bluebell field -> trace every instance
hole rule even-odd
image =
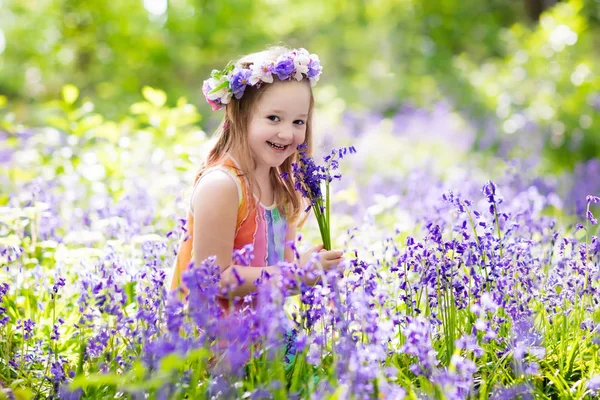
[[[600,391],[600,281],[600,245],[597,219],[600,212],[600,164],[598,159],[580,163],[573,173],[558,175],[541,174],[534,148],[528,157],[511,158],[512,151],[532,141],[518,134],[504,140],[499,156],[470,152],[478,130],[443,103],[428,111],[406,106],[390,118],[374,113],[347,112],[334,119],[324,112],[317,116],[317,162],[334,147],[353,146],[358,152],[340,161],[341,180],[332,182],[331,225],[332,247],[345,250],[345,264],[322,277],[322,283],[308,288],[296,278],[307,271],[294,264],[281,264],[284,279],[275,283],[264,277],[254,296],[262,306],[221,317],[217,302],[218,268],[210,259],[186,272],[183,279],[190,290],[188,299],[166,291],[178,241],[185,236],[184,221],[192,175],[211,139],[197,127],[194,107],[181,102],[172,110],[149,100],[133,106],[131,119],[110,122],[94,114],[91,105],[67,105],[43,127],[12,126],[0,133],[5,149],[0,154],[4,206],[0,208],[0,397],[21,399],[36,398],[96,399],[104,398],[319,399],[449,399],[592,398]],[[320,242],[319,229],[312,215],[297,241],[298,251]],[[248,262],[252,248],[235,254],[237,262]]]

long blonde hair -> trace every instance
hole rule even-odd
[[[196,181],[200,178],[206,169],[221,163],[227,153],[235,148],[240,168],[239,175],[248,177],[250,194],[254,189],[254,180],[250,173],[257,167],[248,142],[248,125],[251,120],[257,104],[263,94],[269,89],[270,86],[279,81],[275,75],[273,84],[264,84],[259,88],[252,86],[247,86],[241,99],[232,98],[226,107],[226,114],[213,134],[216,138],[216,143],[209,153],[206,160],[201,166],[196,176]],[[284,215],[290,223],[298,223],[301,215],[308,203],[294,187],[292,164],[298,161],[298,153],[296,152],[285,160],[279,167],[270,169],[270,179],[279,211]],[[253,53],[240,58],[235,65],[247,67],[255,62],[274,61],[282,54],[291,50],[282,46],[275,46],[261,52]],[[306,129],[305,142],[307,146],[307,155],[310,156],[312,152],[312,118],[314,106],[314,96],[310,88],[310,103],[306,123]],[[287,173],[288,179],[280,178],[283,173]],[[308,80],[304,80],[306,84],[310,87]]]

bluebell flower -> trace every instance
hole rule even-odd
[[[598,222],[598,221],[594,216],[591,211],[587,210],[586,215],[587,219],[589,220],[592,225],[596,225]]]
[[[430,325],[425,319],[418,317],[410,320],[408,325],[404,330],[405,342],[400,351],[406,354],[417,356],[418,363],[410,366],[410,371],[417,375],[421,375],[430,376],[434,369],[438,364],[437,353],[433,348],[430,332]]]
[[[594,393],[594,394],[598,394],[600,391],[600,374],[595,374],[597,375],[594,375],[588,380],[586,385],[588,389]]]
[[[588,204],[591,203],[600,203],[600,197],[598,196],[589,195],[585,197]]]

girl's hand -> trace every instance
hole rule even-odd
[[[311,248],[306,252],[301,255],[300,260],[300,266],[303,267],[307,265],[313,258],[315,253],[318,253],[318,262],[325,272],[335,267],[343,261],[343,251],[339,250],[326,250],[323,248],[323,244],[320,244]],[[316,283],[319,278],[317,278],[306,283],[312,284]],[[312,270],[318,270],[318,266],[314,266]]]

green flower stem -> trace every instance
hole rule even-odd
[[[497,210],[497,206],[495,202],[494,203],[494,210],[495,220],[497,231],[500,247],[500,257],[502,260],[503,256],[503,248],[501,230],[499,224],[499,218]]]
[[[323,199],[317,198],[313,207],[323,242],[324,248],[327,250],[331,250],[331,246],[329,230],[329,225],[325,215],[322,210],[323,206]]]
[[[331,233],[330,224],[330,183],[329,178],[326,183],[326,209],[325,207],[326,214],[327,234],[327,235],[329,242],[329,248],[327,248],[327,250],[331,250],[331,246],[330,231]]]

